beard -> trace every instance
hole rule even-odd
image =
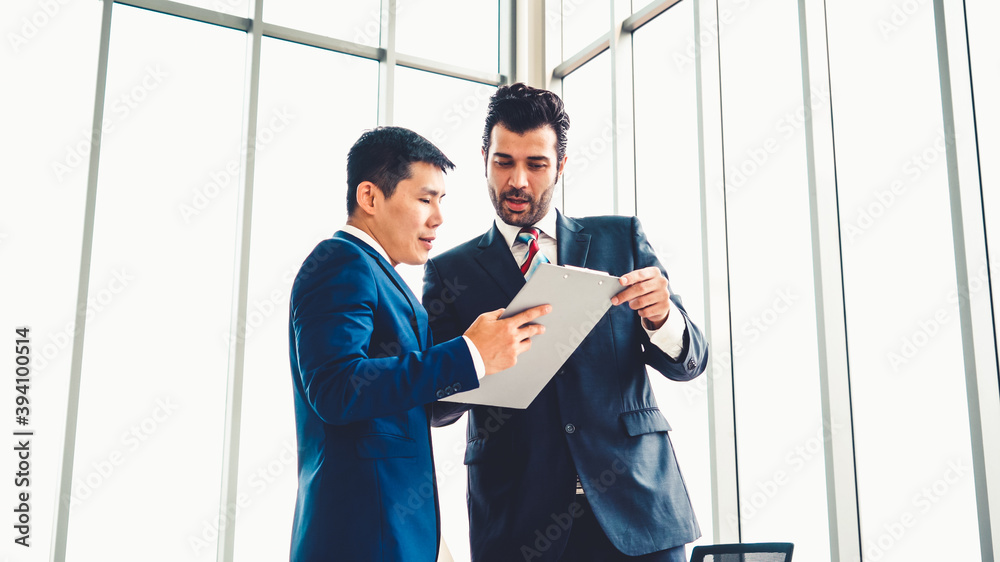
[[[549,211],[554,191],[555,182],[539,195],[537,199],[533,198],[528,190],[513,188],[507,188],[498,195],[494,187],[488,184],[488,190],[491,201],[498,216],[506,223],[513,226],[525,227],[533,225],[544,217]],[[527,207],[523,210],[515,211],[507,207],[505,203],[507,198],[514,198],[526,203]]]

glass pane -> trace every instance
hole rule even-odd
[[[242,98],[246,37],[243,33],[129,7],[115,6],[105,111],[115,130],[103,143],[91,272],[91,301],[100,314],[88,323],[81,386],[81,403],[68,542],[69,560],[131,560],[153,548],[161,560],[193,560],[214,556],[216,541],[212,524],[219,510],[228,349],[218,334],[226,333],[230,320],[239,172],[218,165],[229,159],[240,138]],[[107,529],[115,529],[115,540],[107,540]]]
[[[382,15],[380,0],[354,0],[350,2],[334,2],[322,0],[265,0],[262,18],[266,22],[371,46],[378,46],[380,41]]]
[[[481,71],[498,72],[498,45],[499,15],[498,2],[481,1],[471,2],[460,0],[397,0],[396,44],[398,52]],[[456,21],[475,23],[471,25],[457,25]]]
[[[729,253],[735,406],[738,454],[741,538],[748,542],[764,542],[778,538],[795,543],[796,553],[806,560],[830,559],[813,275],[810,218],[808,192],[798,10],[794,3],[764,3],[743,12],[741,0],[720,1],[719,13],[741,13],[720,37],[723,104],[725,185],[708,186],[713,190],[725,189]],[[693,72],[693,65],[684,65],[685,72]]]
[[[19,548],[24,560],[48,560],[64,430],[66,395],[71,360],[90,144],[101,13],[101,2],[73,2],[45,7],[36,1],[0,2],[0,21],[6,22],[0,61],[6,86],[0,89],[0,106],[4,107],[5,134],[0,136],[0,324],[7,347],[4,353],[9,384],[0,391],[0,402],[14,407],[14,343],[16,327],[30,328],[30,379],[28,424],[18,429],[33,430],[37,437],[31,441],[30,488],[14,487],[12,478],[3,484],[12,502],[17,491],[30,493],[31,521],[30,550],[14,545],[3,549],[13,555]],[[96,272],[91,286],[97,292],[106,289],[108,271]],[[94,309],[93,322],[102,322],[107,312]],[[8,461],[13,470],[15,455],[10,451]]]
[[[302,262],[316,244],[329,237],[346,223],[346,154],[361,133],[377,124],[377,62],[285,42],[264,38],[262,54],[247,324],[245,331],[246,351],[238,494],[242,500],[237,520],[235,560],[287,560],[297,485],[297,453],[288,342],[288,300],[292,282]]]
[[[980,558],[966,395],[956,293],[956,284],[933,10],[931,3],[915,4],[906,13],[891,16],[899,7],[890,0],[852,4],[827,3],[839,200],[861,534],[865,559],[887,562],[910,560],[976,560]]]
[[[692,140],[698,137],[696,83],[693,68],[679,69],[668,56],[693,34],[693,2],[682,2],[636,31],[633,38],[635,76],[634,81],[635,113],[643,117],[636,120],[636,183],[638,215],[648,236],[670,277],[670,291],[682,297],[689,315],[700,327],[705,328],[698,147]],[[695,544],[712,544],[712,510],[711,473],[708,427],[707,375],[690,382],[678,384],[650,371],[650,378],[657,401],[674,429],[671,436],[703,535]]]
[[[571,216],[582,216],[612,214],[614,209],[612,180],[613,176],[612,160],[613,154],[612,135],[617,125],[619,134],[630,135],[631,123],[613,123],[611,110],[610,65],[610,54],[606,51],[563,79],[563,98],[572,123],[568,133],[567,162],[562,184],[564,194],[561,210]]]
[[[605,0],[562,0],[562,10],[561,14],[562,28],[562,56],[565,61],[609,31],[611,26],[611,10],[610,3]]]
[[[432,256],[482,234],[492,227],[492,222],[496,215],[487,193],[484,163],[481,153],[483,129],[489,98],[495,91],[494,87],[400,67],[396,76],[398,92],[427,92],[421,95],[396,95],[395,116],[397,125],[412,129],[435,143],[456,165],[456,169],[446,175],[446,196],[443,202],[444,222],[438,231]],[[466,441],[466,423],[458,422],[446,427],[433,429],[433,441],[441,514],[441,535],[456,562],[466,562],[470,559],[466,494],[466,471],[463,463]],[[418,296],[422,294],[422,267],[399,265],[397,270]]]
[[[411,129],[427,138],[442,150],[456,165],[456,169],[446,175],[446,197],[443,202],[444,222],[438,231],[432,256],[486,232],[490,228],[495,212],[488,196],[484,175],[485,165],[481,152],[483,130],[489,98],[495,91],[495,87],[416,70],[400,67],[396,73],[395,124]],[[418,295],[422,293],[423,267],[401,265],[396,269]]]
[[[1000,154],[1000,105],[993,103],[977,103],[975,107],[983,204],[985,209],[987,239],[992,242],[989,258],[990,263],[988,276],[985,265],[979,267],[974,281],[970,278],[970,290],[982,290],[992,278],[992,297],[995,328],[1000,319],[1000,249],[1000,186],[1000,164],[994,155]],[[1000,40],[991,23],[1000,20],[1000,3],[979,2],[966,4],[970,54],[975,100],[995,100],[1000,98]]]

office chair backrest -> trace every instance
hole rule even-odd
[[[742,543],[740,544],[729,544],[700,546],[693,548],[691,562],[791,562],[793,543]]]

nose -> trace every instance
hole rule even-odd
[[[428,226],[434,229],[440,226],[443,222],[443,211],[440,203],[436,202],[432,204],[432,211],[428,219]]]
[[[528,187],[528,175],[527,170],[523,164],[517,164],[513,169],[510,176],[509,181],[510,186],[521,189]]]

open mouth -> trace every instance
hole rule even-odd
[[[508,208],[513,212],[523,212],[528,208],[530,204],[530,200],[526,199],[521,199],[508,197],[505,200]]]
[[[424,237],[420,238],[420,240],[423,245],[424,245],[425,249],[430,250],[433,245],[433,241],[436,239],[433,237]]]

